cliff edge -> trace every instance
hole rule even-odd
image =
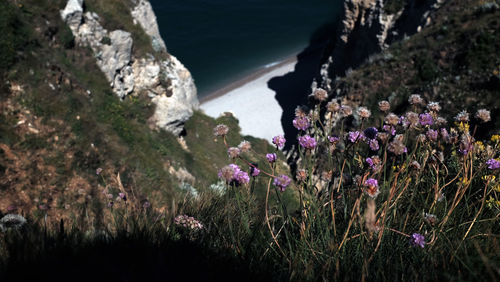
[[[154,113],[150,120],[150,124],[154,127],[164,129],[177,135],[182,132],[184,123],[192,116],[193,110],[199,107],[196,88],[190,72],[173,56],[167,53],[166,45],[161,38],[154,13],[150,3],[144,0],[134,1],[130,13],[135,24],[139,24],[144,31],[151,39],[151,46],[155,52],[165,54],[161,57],[149,53],[142,57],[135,56],[132,50],[134,43],[131,33],[120,29],[108,31],[101,25],[99,16],[96,12],[84,11],[84,0],[69,0],[64,9],[60,13],[62,18],[69,26],[75,38],[77,45],[91,47],[99,67],[104,74],[114,92],[119,98],[124,99],[129,95],[137,95],[142,92],[146,92],[156,106]]]
[[[371,55],[387,49],[391,43],[421,31],[421,29],[431,23],[431,13],[441,6],[444,0],[414,0],[402,1],[403,5],[399,8],[387,8],[393,1],[385,0],[345,0],[339,27],[333,41],[332,48],[325,53],[326,60],[322,66],[320,83],[323,88],[331,90],[333,80],[337,77],[341,77],[359,66]]]

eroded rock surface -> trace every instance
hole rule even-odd
[[[142,0],[136,1],[135,0],[136,5],[134,9],[133,9],[131,13],[135,21],[139,23],[147,35],[148,34],[152,39],[152,46],[157,52],[162,51],[167,51],[165,43],[161,37],[155,15],[151,5],[148,1]]]
[[[334,47],[324,64],[321,71],[322,80],[319,85],[329,90],[332,81],[335,77],[344,76],[349,70],[357,67],[361,64],[371,55],[379,52],[388,47],[390,43],[420,31],[422,27],[429,24],[432,19],[428,16],[433,10],[438,9],[444,0],[425,0],[421,1],[413,0],[408,0],[405,6],[399,11],[393,14],[387,13],[384,8],[385,0],[346,0],[344,3],[344,11]]]
[[[133,54],[133,41],[132,36],[129,32],[122,30],[109,31],[103,28],[99,22],[99,16],[92,12],[84,12],[83,5],[83,0],[69,0],[64,10],[61,11],[61,16],[71,29],[75,38],[75,42],[81,46],[89,46],[93,51],[96,58],[97,64],[109,82],[112,89],[117,96],[123,99],[128,95],[136,95],[145,90],[156,106],[155,114],[150,118],[155,127],[164,129],[177,135],[182,132],[184,123],[192,116],[193,110],[199,107],[196,88],[191,73],[174,56],[167,54],[167,59],[159,60],[149,53],[145,58],[136,58]],[[130,11],[135,23],[140,24],[146,34],[150,36],[152,41],[152,46],[156,52],[166,52],[166,46],[160,36],[155,16],[150,3],[144,0],[138,0]]]

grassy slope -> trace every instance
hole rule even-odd
[[[74,45],[70,31],[60,19],[59,10],[64,7],[65,1],[31,1],[27,0],[16,6],[11,2],[2,2],[2,13],[12,16],[2,18],[2,23],[8,36],[2,43],[15,44],[17,52],[6,53],[11,62],[2,69],[1,107],[0,140],[1,195],[0,208],[3,213],[10,206],[20,212],[32,212],[38,215],[48,214],[56,219],[82,215],[99,216],[106,201],[101,192],[106,184],[111,185],[109,192],[116,194],[119,188],[115,178],[118,172],[127,193],[134,194],[139,201],[150,200],[156,209],[171,205],[171,201],[178,193],[179,180],[168,172],[171,165],[174,169],[185,168],[197,179],[192,185],[202,190],[217,181],[217,170],[229,162],[222,142],[215,143],[211,128],[222,121],[231,128],[230,140],[237,143],[242,140],[237,121],[229,116],[214,120],[199,112],[186,124],[186,141],[189,151],[183,150],[175,136],[166,132],[151,131],[146,123],[154,108],[146,97],[130,97],[122,102],[112,93],[108,83],[98,69],[90,49]],[[140,55],[151,51],[144,42],[145,35],[140,28],[129,23],[129,17],[110,13],[118,13],[127,7],[127,1],[86,1],[88,10],[102,11],[106,28],[124,28],[134,34],[134,54]],[[268,152],[267,142],[252,138],[254,149],[260,152]],[[103,178],[96,177],[95,170],[99,167],[104,169]],[[16,85],[20,85],[24,91],[16,91]]]

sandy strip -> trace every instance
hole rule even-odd
[[[274,77],[281,76],[293,71],[296,63],[296,57],[294,56],[274,66],[262,69],[213,93],[206,98],[202,99],[200,108],[209,116],[216,118],[225,112],[230,112],[239,120],[239,124],[242,130],[242,134],[266,139],[270,141],[275,136],[279,134],[284,134],[281,122],[281,118],[283,111],[275,98],[275,92],[267,87],[268,81]]]

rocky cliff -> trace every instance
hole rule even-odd
[[[326,60],[322,66],[321,75],[321,86],[331,90],[333,80],[337,77],[341,77],[364,62],[370,55],[377,53],[385,49],[393,42],[420,31],[425,26],[430,24],[432,20],[431,15],[432,11],[438,9],[445,0],[407,0],[401,8],[396,11],[390,11],[386,6],[392,1],[386,0],[345,0],[343,13],[337,34],[333,40],[332,49],[327,51],[325,55]]]
[[[151,45],[155,52],[165,53],[164,59],[158,58],[152,54],[148,54],[144,57],[136,57],[132,51],[134,44],[132,35],[128,32],[120,29],[108,31],[101,25],[99,15],[94,12],[84,11],[84,5],[83,0],[69,0],[65,8],[60,13],[62,18],[69,26],[75,38],[76,43],[80,46],[87,46],[91,48],[97,61],[98,66],[104,74],[115,94],[122,99],[129,95],[135,95],[146,92],[156,106],[156,110],[150,120],[153,127],[165,129],[177,135],[182,132],[184,123],[192,116],[193,110],[198,108],[199,104],[193,78],[188,70],[173,56],[167,53],[166,47],[159,33],[155,15],[149,2],[145,0],[134,1],[130,12],[135,24],[139,24],[147,35],[151,38]]]

